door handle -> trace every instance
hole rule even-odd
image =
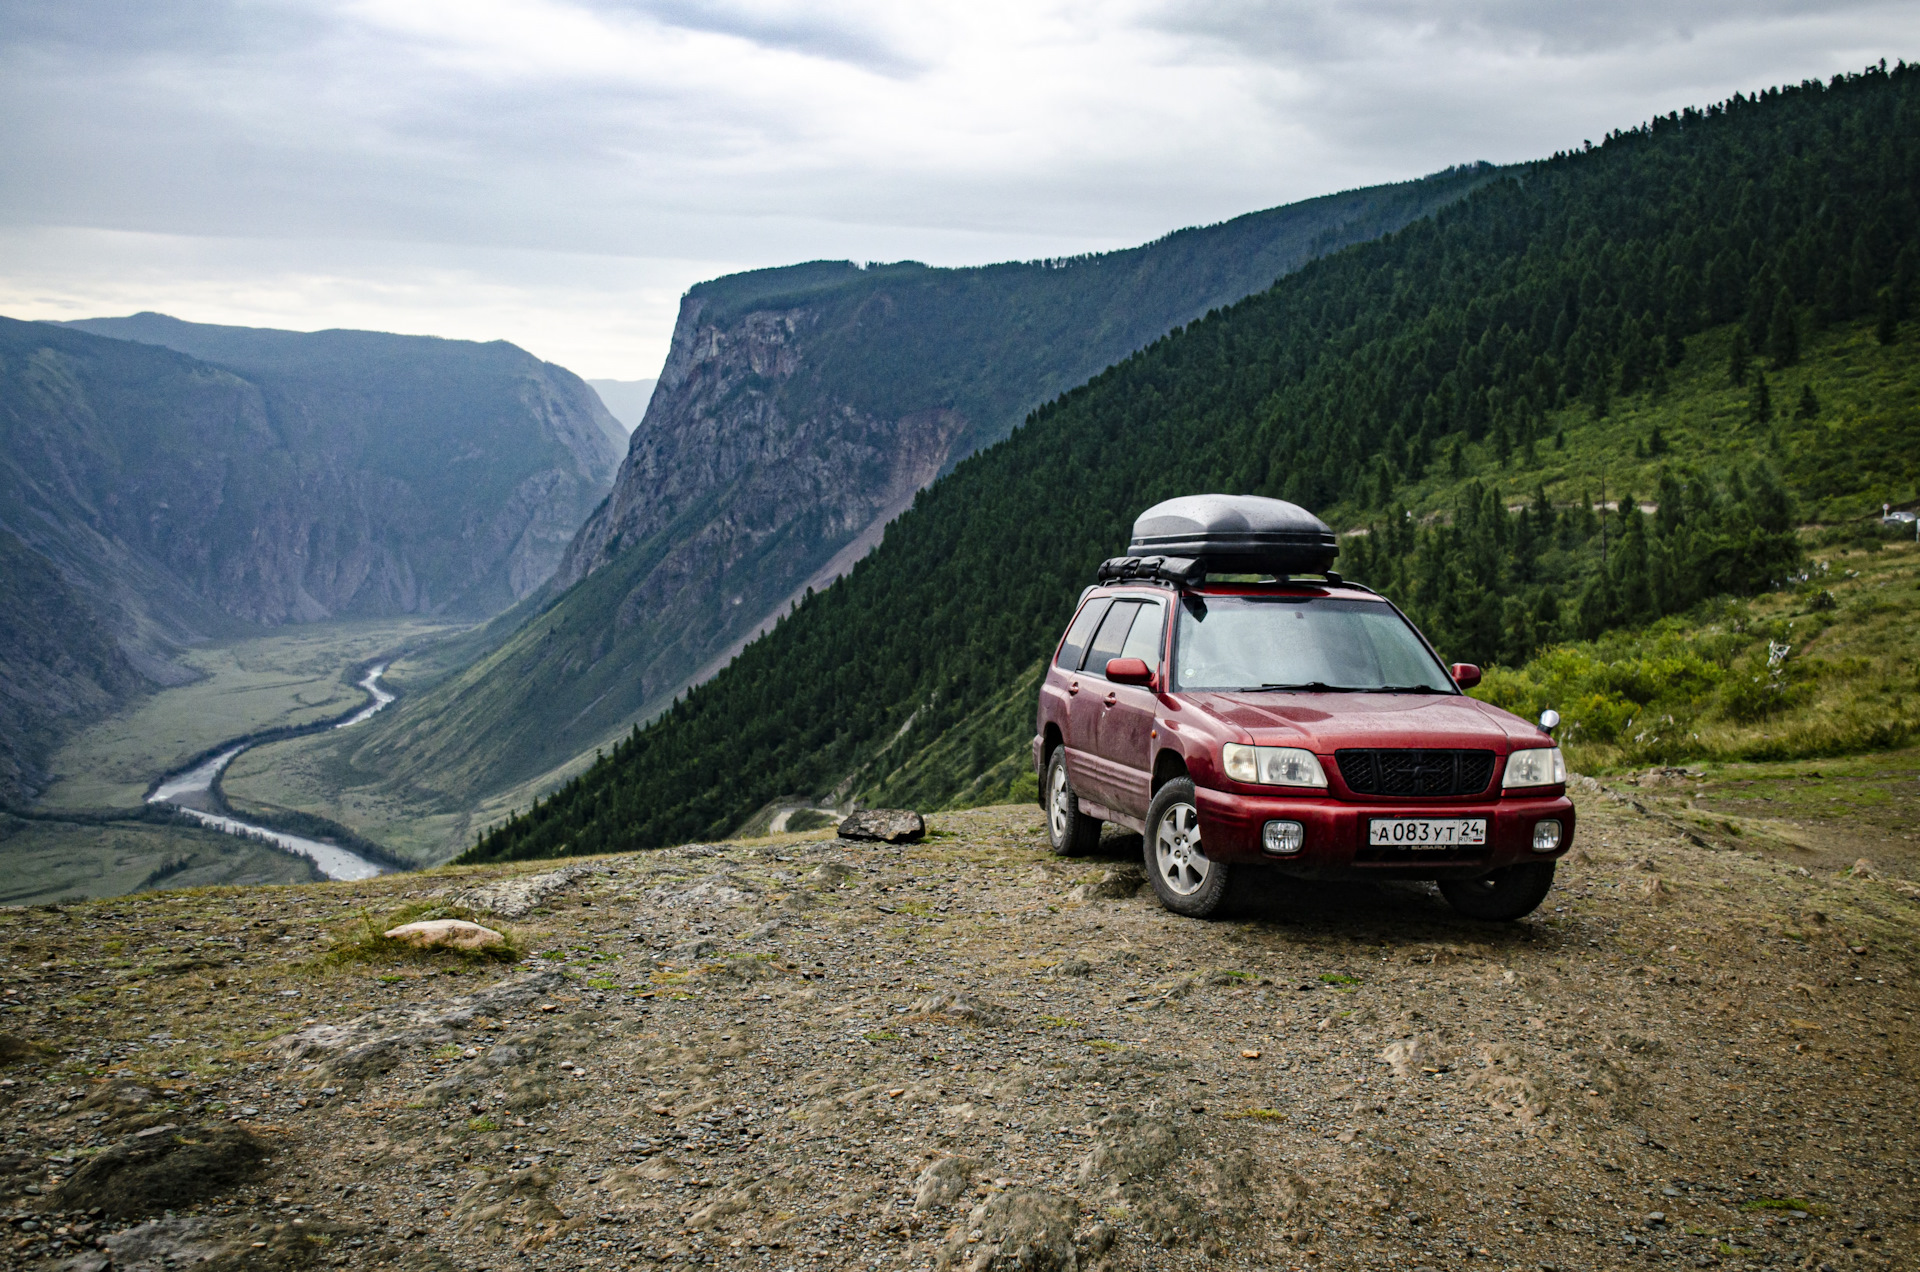
[[[1109,707],[1117,706],[1117,692],[1110,691],[1105,698],[1105,704]]]
[[[1080,682],[1076,679],[1069,682],[1067,689],[1069,695],[1077,695],[1080,689]]]

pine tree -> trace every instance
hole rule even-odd
[[[1878,306],[1878,320],[1876,326],[1876,338],[1882,346],[1892,345],[1897,337],[1898,317],[1898,308],[1895,295],[1891,287],[1880,291]]]
[[[1795,414],[1798,419],[1811,420],[1819,415],[1820,405],[1810,382],[1805,382],[1802,387]]]
[[[1732,335],[1728,374],[1732,385],[1739,386],[1745,383],[1751,356],[1749,346],[1744,328],[1735,328]]]
[[[1775,371],[1797,364],[1800,350],[1797,316],[1789,291],[1783,286],[1778,291],[1769,322],[1767,340],[1767,351]]]
[[[1750,393],[1749,406],[1749,420],[1755,424],[1765,424],[1772,419],[1772,406],[1769,386],[1765,374],[1761,372],[1755,372],[1755,385]]]

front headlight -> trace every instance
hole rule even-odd
[[[1254,746],[1242,744],[1226,744],[1222,750],[1223,768],[1228,777],[1244,783],[1284,786],[1326,788],[1328,779],[1313,752],[1297,748]]]
[[[1561,750],[1555,746],[1517,751],[1509,755],[1502,789],[1510,789],[1564,784],[1566,780],[1566,767]]]

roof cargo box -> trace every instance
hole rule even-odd
[[[1266,497],[1210,494],[1174,498],[1151,507],[1136,518],[1128,551],[1134,557],[1153,555],[1203,560],[1205,572],[1224,574],[1269,574],[1282,578],[1291,573],[1326,573],[1338,552],[1336,537],[1322,520],[1297,505]]]

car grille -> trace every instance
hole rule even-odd
[[[1335,752],[1341,774],[1348,788],[1359,794],[1395,797],[1465,796],[1484,792],[1491,780],[1496,760],[1492,751],[1439,749],[1342,749]]]

